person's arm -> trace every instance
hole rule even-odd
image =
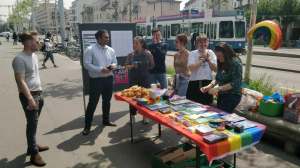
[[[93,61],[93,52],[91,47],[90,47],[86,49],[83,59],[83,64],[85,69],[91,72],[100,73],[102,71],[104,70],[102,69],[106,69],[105,67],[94,65],[92,59]]]
[[[37,109],[38,107],[38,106],[30,92],[29,88],[25,80],[25,66],[24,62],[20,59],[14,59],[13,64],[13,66],[15,77],[16,82],[20,93],[24,94],[28,101],[28,109],[30,110]]]
[[[153,56],[150,51],[146,51],[146,56],[149,63],[149,65],[148,69],[150,69],[154,68],[155,65]]]
[[[232,68],[233,68],[232,72],[231,73],[232,78],[230,82],[224,85],[219,87],[219,90],[222,91],[228,91],[235,88],[239,88],[241,86],[242,80],[242,65],[238,63],[234,63]]]
[[[208,57],[207,61],[211,70],[215,72],[217,71],[217,59],[215,54],[212,50],[210,53],[206,53],[208,54]]]
[[[112,53],[112,61],[111,65],[113,69],[117,68],[118,62],[117,61],[117,57],[115,52],[112,48],[111,55]]]
[[[132,59],[133,53],[132,53],[128,54],[128,55],[125,61],[125,68],[129,70],[134,68],[134,65],[132,65]]]
[[[188,58],[188,69],[189,67],[190,71],[194,71],[198,69],[204,62],[202,59],[195,59],[192,54],[195,54],[191,52]]]

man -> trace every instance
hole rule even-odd
[[[94,112],[99,101],[100,95],[102,95],[102,106],[103,118],[102,122],[104,126],[116,126],[115,124],[111,123],[109,118],[110,112],[110,102],[112,97],[113,87],[113,70],[116,68],[117,62],[115,51],[110,47],[108,46],[109,40],[109,35],[107,30],[99,30],[95,35],[97,43],[90,46],[86,49],[83,59],[84,67],[88,72],[90,78],[89,81],[89,101],[86,112],[85,117],[85,127],[83,131],[83,135],[88,135],[90,132],[91,126],[93,119]]]
[[[12,35],[13,41],[13,45],[17,45],[18,39],[17,33],[15,32],[13,32],[13,37]]]
[[[56,69],[57,65],[55,63],[53,53],[53,45],[50,41],[50,39],[45,39],[44,42],[44,47],[43,45],[44,49],[45,59],[43,61],[43,65],[42,63],[43,68],[47,68],[46,63],[50,57],[51,63],[52,61],[53,67],[55,67]]]
[[[16,82],[18,87],[19,93],[19,97],[26,117],[27,123],[26,129],[27,143],[28,145],[27,154],[31,156],[30,160],[33,165],[40,166],[45,166],[46,164],[43,160],[39,153],[39,152],[44,151],[50,148],[46,146],[41,146],[37,144],[36,139],[36,133],[37,129],[38,121],[44,102],[42,96],[42,90],[40,78],[39,73],[38,62],[38,58],[34,52],[37,51],[38,47],[37,42],[33,36],[24,32],[20,37],[20,39],[24,47],[23,51],[16,56],[13,61],[12,65],[14,70]]]
[[[167,44],[161,42],[161,33],[159,29],[153,29],[152,32],[152,41],[153,43],[149,45],[149,49],[154,58],[154,62],[155,64],[154,68],[150,70],[150,81],[153,83],[159,83],[161,88],[167,88],[166,69],[165,59],[167,51]]]

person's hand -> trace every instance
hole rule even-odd
[[[215,87],[210,89],[209,89],[208,93],[211,95],[217,95],[219,91],[219,87]]]
[[[133,65],[126,65],[125,67],[130,70],[136,67]]]
[[[211,88],[211,86],[209,84],[208,86],[203,87],[199,90],[203,93],[207,93]]]
[[[107,68],[103,68],[101,71],[101,73],[110,73],[112,71]]]
[[[28,100],[28,104],[27,109],[30,110],[37,110],[38,109],[38,105],[34,99],[32,98]]]

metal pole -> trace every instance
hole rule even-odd
[[[245,82],[248,83],[250,82],[250,78],[251,66],[253,51],[253,41],[252,39],[248,39],[248,46],[247,57],[246,61],[245,72],[244,77],[245,75]],[[254,26],[256,23],[257,6],[257,0],[252,0],[251,11],[250,28]]]
[[[36,14],[35,16],[36,12],[36,4],[37,4],[36,0],[32,0],[32,30],[35,31],[36,31],[36,24],[37,26],[36,21]]]
[[[64,8],[64,4],[63,0],[59,0],[58,3],[59,8],[60,20],[60,33],[62,41],[63,46],[65,47],[65,40],[64,42],[65,38],[65,21]]]
[[[132,0],[130,0],[129,3],[129,20],[131,24],[132,21]]]

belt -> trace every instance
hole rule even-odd
[[[32,91],[30,92],[32,96],[37,96],[42,94],[42,91]]]

